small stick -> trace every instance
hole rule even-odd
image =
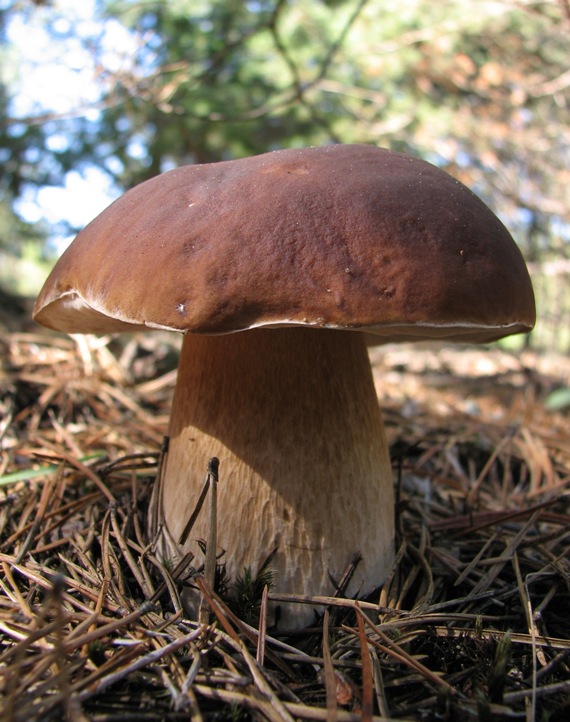
[[[268,585],[265,585],[263,590],[260,610],[259,623],[259,633],[257,643],[257,648],[256,661],[261,667],[264,664],[266,636],[267,620],[268,596]]]
[[[210,503],[209,512],[209,525],[204,570],[204,579],[209,589],[214,590],[215,586],[216,559],[217,541],[217,490],[219,461],[215,456],[209,460],[208,465],[207,479],[209,487],[209,499]],[[209,615],[208,604],[203,595],[200,602],[199,617],[199,622],[203,624],[207,624]]]
[[[371,722],[373,715],[373,684],[372,665],[368,648],[368,642],[364,625],[364,616],[357,601],[355,608],[357,612],[358,633],[361,651],[362,677],[362,693],[361,706],[362,722]]]
[[[187,540],[191,530],[202,508],[206,498],[208,490],[211,485],[211,466],[214,461],[216,480],[219,463],[217,458],[213,457],[209,462],[205,481],[195,507],[179,538],[178,543],[179,546],[183,546]]]
[[[326,697],[327,722],[337,722],[338,716],[338,711],[336,699],[336,680],[330,648],[329,635],[329,610],[325,609],[323,621],[323,632],[322,645],[323,659],[324,677]]]
[[[150,527],[153,535],[157,534],[161,523],[163,504],[162,500],[163,494],[163,476],[169,449],[170,437],[164,435],[158,458],[154,492],[157,495],[156,504],[151,504],[150,517]],[[107,473],[106,471],[101,473]]]

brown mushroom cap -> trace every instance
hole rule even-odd
[[[38,322],[61,331],[102,333],[151,327],[214,334],[233,332],[256,327],[297,325],[362,330],[378,335],[378,342],[406,338],[445,338],[459,340],[490,341],[512,333],[529,331],[536,321],[532,286],[521,253],[502,223],[471,191],[446,173],[419,159],[367,145],[335,145],[330,147],[284,150],[239,160],[183,167],[164,173],[128,191],[81,231],[56,265],[37,300],[33,315]]]

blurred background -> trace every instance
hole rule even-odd
[[[569,0],[398,0],[133,0],[0,0],[0,301],[4,311],[36,293],[50,266],[77,231],[128,187],[175,166],[236,158],[280,148],[337,143],[369,143],[410,153],[438,165],[467,184],[499,215],[519,243],[532,272],[540,321],[533,335],[514,343],[564,353],[570,350],[570,9]]]

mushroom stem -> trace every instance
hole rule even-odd
[[[154,498],[168,538],[177,542],[197,502],[209,458],[216,456],[220,462],[218,494],[218,548],[225,550],[224,562],[232,579],[250,565],[254,574],[275,549],[270,565],[276,572],[276,590],[304,595],[332,593],[331,577],[338,581],[355,555],[362,556],[349,591],[366,593],[383,582],[393,558],[394,526],[393,484],[388,449],[363,334],[356,332],[297,328],[261,329],[220,336],[185,335],[181,355],[170,426],[170,446],[161,492]],[[208,538],[208,516],[205,504],[184,546],[176,548],[176,554],[191,550],[200,556],[196,540]],[[308,606],[303,614],[297,609],[286,617],[298,627],[313,617]]]

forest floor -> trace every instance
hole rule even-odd
[[[200,719],[337,720],[566,720],[570,718],[570,421],[568,410],[550,411],[545,402],[556,389],[570,387],[570,362],[567,358],[473,348],[391,346],[370,351],[390,444],[397,492],[397,556],[392,574],[369,600],[330,598],[313,626],[303,631],[271,630],[263,624],[267,595],[253,603],[248,620],[227,599],[201,585],[213,612],[208,625],[189,620],[180,603],[180,590],[188,581],[188,564],[164,565],[145,536],[146,512],[167,425],[175,374],[178,340],[158,333],[126,339],[56,336],[27,324],[24,307],[19,319],[4,323],[0,344],[0,703],[4,721],[61,720],[103,722]]]

